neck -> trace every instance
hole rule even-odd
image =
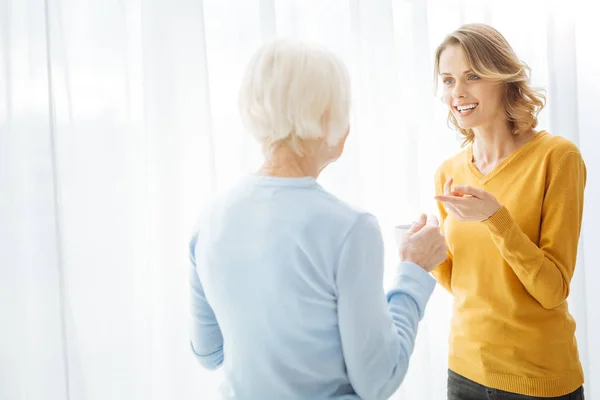
[[[533,136],[534,132],[530,134],[517,136],[513,134],[507,120],[505,123],[487,127],[474,128],[473,131],[475,136],[473,144],[473,156],[476,161],[485,164],[495,164],[503,160],[522,144]]]
[[[290,149],[284,146],[279,146],[274,149],[261,168],[258,173],[259,175],[277,177],[287,177],[291,178],[298,177],[318,177],[322,169],[317,161],[308,157],[298,155]]]

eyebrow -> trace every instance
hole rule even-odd
[[[450,73],[444,72],[439,75],[446,76],[452,76],[452,74]],[[468,70],[463,72],[463,75],[474,72],[472,70]]]

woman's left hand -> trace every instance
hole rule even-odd
[[[444,189],[444,194],[435,196],[435,199],[443,203],[448,210],[460,221],[473,221],[480,222],[488,219],[498,211],[502,206],[491,193],[485,191],[485,190],[464,185],[458,185],[452,188],[452,177],[446,183]]]

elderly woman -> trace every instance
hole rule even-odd
[[[378,222],[372,215],[352,208],[323,189],[315,180],[322,170],[341,155],[349,129],[349,78],[343,63],[328,50],[303,43],[277,41],[259,49],[250,63],[241,90],[241,113],[247,126],[264,148],[265,162],[258,172],[246,178],[208,210],[200,220],[190,245],[192,318],[191,347],[201,364],[210,370],[224,365],[226,375],[221,397],[228,399],[386,399],[397,390],[406,373],[418,326],[435,283],[429,272],[446,258],[446,247],[435,217],[420,216],[401,242],[395,284],[386,295],[383,291],[384,249]]]

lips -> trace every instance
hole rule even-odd
[[[479,103],[463,103],[465,104],[454,105],[453,107],[455,111],[455,113],[462,117],[465,117],[473,113],[476,108],[477,108],[478,104]]]
[[[469,103],[467,104],[455,105],[454,107],[457,111],[462,112],[468,111],[474,109],[478,106],[478,103]]]

